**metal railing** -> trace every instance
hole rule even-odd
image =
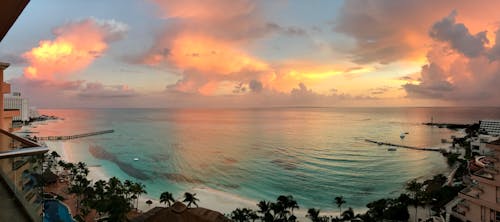
[[[23,213],[28,216],[32,221],[42,221],[42,208],[43,200],[42,196],[43,182],[43,154],[48,152],[48,148],[10,133],[4,130],[0,129],[0,176],[21,205],[13,209],[9,209],[11,213],[14,212]]]

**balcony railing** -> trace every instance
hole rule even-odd
[[[480,191],[478,189],[471,187],[467,187],[462,190],[459,192],[467,196],[475,198],[479,198]]]
[[[473,175],[484,178],[489,180],[493,180],[494,178],[493,174],[487,170],[483,168],[484,169],[479,170],[473,174]]]
[[[27,215],[33,221],[41,221],[43,199],[42,198],[42,187],[43,153],[48,152],[48,148],[43,147],[38,144],[15,135],[0,129],[0,176],[18,201],[21,206],[13,206],[12,209],[2,209],[2,211]]]

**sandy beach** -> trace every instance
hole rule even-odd
[[[198,199],[200,199],[199,206],[202,207],[218,211],[224,214],[228,214],[237,208],[248,208],[257,210],[257,206],[258,200],[252,200],[228,193],[200,185],[184,191],[187,192],[196,193]],[[81,161],[85,162],[85,160],[70,150],[76,147],[73,147],[62,141],[52,141],[47,143],[50,149],[58,152],[63,160],[69,162],[76,162]],[[164,207],[167,205],[159,203],[159,198],[147,194],[140,196],[138,208],[139,212],[144,212],[156,206]],[[88,178],[93,181],[102,180],[106,180],[113,176],[104,171],[103,167],[97,166],[90,166],[89,169],[90,172]],[[306,219],[307,209],[299,209],[294,211],[296,216],[300,219]],[[321,211],[322,215],[326,215],[339,216],[339,211]],[[71,202],[68,203],[73,213],[75,208]],[[150,207],[145,202],[152,199],[153,203]],[[182,201],[182,197],[176,197],[176,200]],[[354,210],[359,213],[365,210]]]

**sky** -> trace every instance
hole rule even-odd
[[[314,0],[106,0],[52,0],[49,5],[46,1],[31,1],[0,44],[0,61],[12,63],[4,75],[4,79],[30,100],[30,104],[41,108],[170,107],[269,107],[292,106],[347,106],[351,107],[398,106],[500,106],[500,15],[497,11],[500,2],[480,0],[476,1],[455,0],[429,1],[350,0],[346,1]]]

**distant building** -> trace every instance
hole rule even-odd
[[[40,117],[40,113],[39,115],[37,108],[33,106],[32,105],[29,109],[29,118],[31,119]]]
[[[480,131],[483,131],[488,133],[489,135],[498,136],[500,135],[500,120],[481,120],[480,123]]]
[[[12,121],[29,121],[30,119],[30,113],[28,99],[26,98],[21,97],[21,93],[17,92],[13,92],[12,94],[9,94],[4,97],[4,108],[7,109],[16,109],[20,111],[20,115],[14,117]]]

